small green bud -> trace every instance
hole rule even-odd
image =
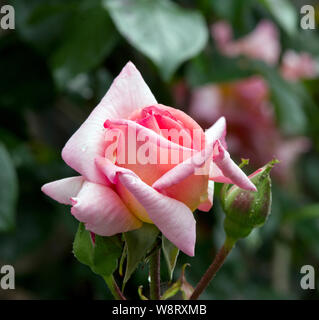
[[[251,175],[249,177],[256,187],[258,191],[257,192],[247,191],[233,185],[228,191],[225,185],[222,190],[222,204],[226,217],[224,223],[224,228],[228,239],[232,239],[234,241],[248,236],[254,228],[262,226],[268,217],[271,211],[271,204],[272,200],[270,172],[274,165],[279,161],[273,160],[263,167],[259,169]]]

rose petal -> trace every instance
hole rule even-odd
[[[161,134],[167,139],[173,142],[189,148],[192,148],[192,139],[189,130],[184,128],[182,124],[168,116],[162,115],[155,115],[156,120],[161,130]],[[176,135],[175,137],[175,133],[177,133]]]
[[[99,235],[104,236],[111,236],[118,233],[125,232],[139,228],[143,223],[135,217],[126,207],[115,191],[108,187],[103,185],[92,183],[87,181],[83,183],[82,188],[76,197],[71,198],[73,206],[70,212],[80,221],[85,223],[86,229]]]
[[[196,169],[202,168],[205,164],[207,160],[211,158],[213,153],[214,147],[214,143],[210,143],[206,148],[198,152],[192,157],[175,166],[174,168],[167,172],[152,185],[153,188],[159,190],[159,191],[170,187],[179,183],[188,177],[194,174],[200,174],[204,175],[205,171],[197,172],[196,173]]]
[[[155,117],[153,115],[149,115],[144,118],[140,120],[137,120],[136,122],[141,125],[149,129],[150,129],[160,135],[161,135],[161,131],[159,127]]]
[[[129,120],[113,120],[105,122],[106,127],[110,129],[115,128],[122,130],[122,136],[125,139],[120,141],[116,159],[116,165],[126,168],[132,171],[142,180],[149,185],[151,185],[167,172],[174,168],[178,164],[189,158],[199,151],[186,148],[172,142],[157,134],[153,131]],[[201,194],[206,192],[208,181],[208,172],[206,176],[202,175],[188,176],[179,184],[166,189],[165,194],[170,197],[182,202],[188,206],[192,211],[196,209],[200,202],[200,198]],[[148,215],[143,208],[137,208],[137,203],[126,189],[119,185],[117,190],[126,205],[142,220],[146,222],[150,222]]]
[[[140,110],[134,113],[130,118],[130,120],[137,121],[145,117],[146,114],[151,114],[157,117],[161,129],[170,129],[174,128],[179,130],[183,128],[190,135],[192,142],[192,148],[198,150],[204,149],[205,143],[205,137],[204,133],[202,129],[197,122],[188,115],[182,111],[177,109],[160,104],[157,104]]]
[[[70,199],[71,197],[75,197],[79,192],[81,188],[84,181],[84,178],[81,176],[75,176],[77,177],[72,177],[66,178],[48,183],[42,186],[41,190],[47,195],[56,201],[63,204],[71,204],[71,200]]]
[[[106,119],[123,118],[128,118],[133,111],[156,103],[155,99],[139,72],[130,61],[123,69],[97,107],[93,111],[88,118],[73,135],[66,144],[62,152],[62,157],[68,165],[86,177],[87,180],[98,183],[103,183],[103,177],[94,164],[95,157],[104,155],[105,144],[104,137],[105,132],[103,125]]]
[[[229,178],[225,177],[223,173],[219,167],[212,161],[210,167],[209,179],[215,182],[222,183],[233,184],[233,183]]]
[[[220,141],[217,141],[215,145],[214,156],[214,161],[218,168],[222,171],[223,175],[231,180],[233,184],[235,184],[241,188],[247,190],[254,191],[258,191],[254,185],[240,168],[234,163],[229,154],[222,145]]]
[[[206,142],[211,143],[216,141],[219,140],[222,142],[224,147],[227,148],[226,145],[225,139],[226,133],[226,121],[225,117],[220,117],[210,128],[205,131],[205,134]]]
[[[137,201],[144,207],[153,223],[158,227],[165,236],[181,250],[188,255],[193,256],[196,236],[196,222],[190,209],[182,203],[174,199],[168,197],[160,193],[145,183],[131,171],[127,169],[119,167],[113,164],[108,160],[104,158],[97,158],[96,162],[98,166],[108,178],[111,181],[115,183],[120,183],[131,192]]]
[[[213,181],[209,181],[208,184],[207,197],[198,207],[199,210],[206,212],[210,211],[213,205],[214,187],[214,183]]]

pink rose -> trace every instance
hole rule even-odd
[[[66,163],[81,175],[48,183],[41,188],[43,192],[60,203],[72,205],[71,213],[92,232],[104,236],[108,236],[140,228],[143,223],[154,223],[167,238],[186,254],[193,256],[196,236],[195,221],[192,212],[197,208],[208,211],[211,207],[213,196],[213,181],[232,183],[248,190],[257,190],[242,171],[231,159],[226,149],[225,138],[225,119],[221,118],[205,133],[195,121],[180,110],[158,104],[136,68],[130,61],[115,80],[102,100],[63,148],[62,157]]]
[[[283,77],[291,81],[296,81],[303,78],[305,79],[317,77],[318,73],[318,69],[316,61],[309,54],[304,52],[299,54],[292,50],[288,50],[283,56],[281,70]]]
[[[231,26],[225,21],[218,22],[213,25],[211,29],[212,36],[216,42],[219,49],[225,55],[233,57],[240,55],[244,55],[251,58],[261,60],[271,65],[276,64],[279,58],[280,52],[280,47],[278,31],[275,25],[271,22],[267,20],[262,20],[257,26],[254,31],[242,38],[237,40],[233,40],[233,36]]]

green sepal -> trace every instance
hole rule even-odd
[[[166,300],[174,296],[180,292],[181,292],[182,296],[184,300],[189,300],[189,299],[192,294],[194,290],[194,289],[187,281],[185,275],[185,270],[187,266],[189,266],[188,262],[182,266],[182,271],[180,276],[178,280],[169,288],[164,292],[161,298],[161,300]]]
[[[179,249],[173,244],[163,235],[162,236],[162,248],[165,259],[167,266],[169,274],[170,280],[172,280],[173,274],[176,264],[179,253]]]
[[[131,231],[124,233],[124,236],[127,247],[127,257],[126,270],[124,279],[123,284],[123,288],[131,276],[138,266],[138,264],[142,261],[153,246],[157,238],[159,231],[157,227],[152,224],[144,223],[142,227],[136,230]]]
[[[142,291],[143,287],[141,284],[138,288],[138,293],[141,300],[150,300],[144,295],[143,295]]]
[[[117,236],[105,237],[95,235],[95,242],[94,244],[91,238],[90,232],[86,230],[84,224],[80,223],[77,231],[73,245],[73,252],[76,258],[82,263],[89,266],[93,272],[102,276],[103,277],[107,277],[111,276],[116,269],[118,264],[118,258],[120,257],[122,250],[122,245]]]

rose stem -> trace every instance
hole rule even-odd
[[[190,300],[195,300],[199,298],[199,297],[206,288],[210,282],[214,277],[225,261],[225,260],[232,249],[235,243],[235,242],[227,238],[224,244],[219,251],[216,256],[212,263],[206,271],[197,285],[195,289],[190,298]]]
[[[149,268],[150,278],[150,298],[153,300],[159,300],[160,298],[160,263],[161,251],[160,247],[159,247],[155,249],[155,251],[151,254],[150,259],[150,264]]]
[[[127,300],[122,292],[118,286],[113,276],[112,275],[108,277],[104,277],[104,279],[106,283],[112,294],[116,300]]]

